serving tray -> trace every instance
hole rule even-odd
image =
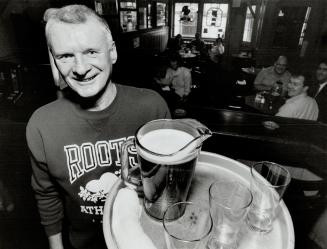
[[[234,179],[240,181],[249,186],[250,184],[250,168],[242,163],[226,157],[216,154],[202,151],[199,156],[194,176],[189,194],[188,200],[192,201],[209,202],[208,190],[211,183],[220,179]],[[241,239],[239,243],[238,249],[294,249],[294,229],[290,214],[284,202],[282,200],[277,211],[277,218],[274,223],[273,230],[269,233],[264,235],[250,230],[244,225],[241,230]],[[118,192],[124,185],[119,178],[108,195],[104,206],[103,223],[103,230],[106,243],[108,248],[113,249],[126,249],[124,248],[118,248],[115,238],[112,231],[111,223],[112,209],[115,198]],[[152,240],[158,249],[166,249],[166,245],[164,239],[164,232],[162,223],[149,217],[143,209],[141,216],[141,224],[145,232]]]

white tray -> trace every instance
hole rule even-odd
[[[250,174],[250,168],[239,162],[220,155],[202,151],[199,157],[191,187],[188,200],[195,201],[203,201],[208,202],[208,188],[211,183],[219,179],[233,178],[238,180],[249,186]],[[286,206],[282,200],[277,211],[278,213],[276,221],[274,222],[273,229],[270,233],[264,235],[251,231],[245,226],[241,229],[242,237],[238,249],[294,249],[294,232],[292,219]],[[112,206],[116,196],[120,188],[125,187],[119,178],[108,195],[104,208],[103,221],[103,230],[106,243],[108,248],[113,249],[119,249],[112,232],[111,225]],[[165,249],[164,232],[161,222],[150,218],[143,209],[141,217],[141,221],[143,229],[152,240],[158,249]]]

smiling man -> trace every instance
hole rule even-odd
[[[287,86],[289,82],[291,74],[290,73],[287,69],[288,63],[287,57],[282,55],[276,59],[276,60],[273,66],[268,67],[263,69],[260,71],[255,79],[254,84],[254,88],[258,91],[270,91],[271,89],[276,83],[278,81],[282,82],[283,86],[283,95],[285,95],[287,91]]]
[[[58,9],[48,9],[44,16],[46,23],[45,31],[49,50],[50,60],[55,81],[62,89],[64,97],[46,105],[35,111],[28,123],[26,134],[33,172],[32,177],[32,183],[42,223],[49,239],[49,245],[51,249],[71,248],[106,249],[102,229],[102,221],[103,209],[107,194],[114,183],[120,176],[121,163],[119,156],[119,150],[122,143],[128,138],[134,135],[138,127],[151,120],[163,118],[170,118],[169,110],[164,100],[154,91],[115,84],[111,80],[113,65],[117,59],[117,52],[107,23],[92,10],[82,5],[71,5]],[[63,231],[68,231],[68,241],[66,246],[62,235]]]
[[[291,77],[290,82],[288,85],[288,96],[290,97],[283,106],[281,106],[276,116],[302,119],[313,120],[317,120],[318,116],[318,108],[317,104],[315,100],[306,94],[311,86],[312,88],[312,84],[310,80],[308,80],[308,76],[302,73],[293,73]]]

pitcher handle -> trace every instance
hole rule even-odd
[[[134,150],[135,151],[136,151],[135,140],[135,138],[131,138],[127,140],[121,145],[120,151],[121,169],[121,178],[126,186],[132,189],[137,191],[139,195],[142,195],[143,191],[139,164],[137,161],[135,166],[132,166],[130,160],[130,156]]]

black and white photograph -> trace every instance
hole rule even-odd
[[[327,249],[327,0],[0,0],[0,249]]]

